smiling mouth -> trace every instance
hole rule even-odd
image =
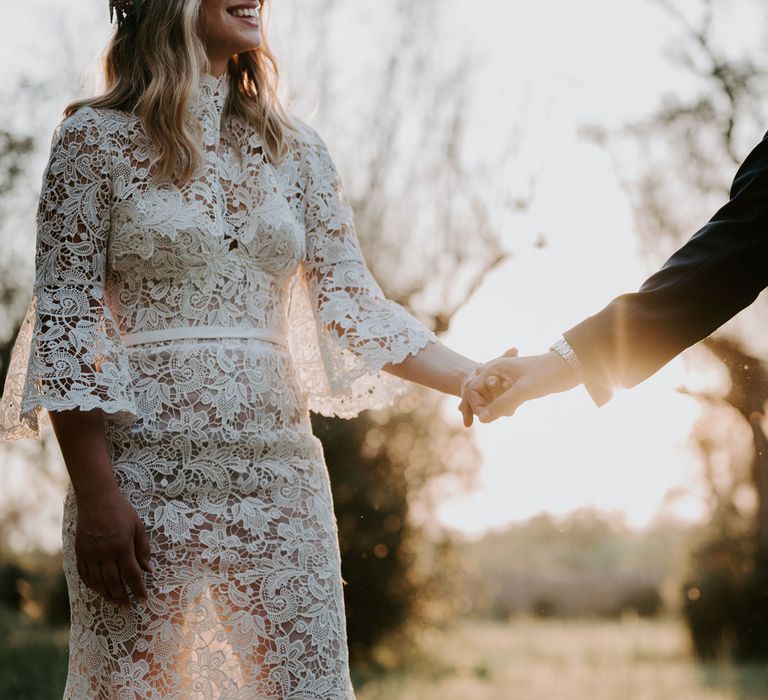
[[[233,8],[226,11],[235,18],[248,23],[253,26],[257,26],[260,20],[258,7],[241,7],[237,8]]]

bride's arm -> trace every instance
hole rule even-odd
[[[397,378],[416,383],[461,398],[464,382],[478,369],[478,364],[446,347],[435,335],[403,307],[386,296],[366,265],[355,229],[354,216],[337,171],[325,144],[316,132],[307,128],[305,151],[307,178],[304,189],[306,196],[306,252],[302,274],[307,286],[331,385],[349,370],[350,376],[373,375],[381,369]]]
[[[433,342],[414,355],[409,355],[402,363],[385,365],[382,369],[401,378],[453,396],[461,397],[463,384],[469,375],[474,375],[475,370],[479,368],[480,364],[452,350],[440,342]]]
[[[465,384],[471,380],[481,365],[454,351],[438,341],[431,343],[414,355],[409,355],[402,363],[385,365],[383,369],[391,374],[401,378],[447,394],[463,398]],[[460,408],[466,428],[472,426],[474,412],[468,402],[462,401]]]

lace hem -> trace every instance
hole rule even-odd
[[[408,387],[408,382],[383,370],[384,365],[401,363],[410,355],[415,355],[438,338],[404,309],[395,303],[388,300],[387,305],[400,320],[401,333],[386,337],[370,337],[365,344],[357,345],[352,351],[349,338],[327,330],[316,315],[307,288],[297,278],[294,282],[289,309],[289,346],[297,375],[297,380],[305,395],[309,410],[328,417],[352,418],[364,410],[383,408],[392,404]]]
[[[29,305],[13,347],[3,394],[0,400],[0,440],[6,441],[40,437],[40,427],[48,421],[40,415],[41,409],[62,410],[77,408],[85,411],[99,408],[121,420],[137,419],[138,414],[128,359],[115,324],[96,290],[89,289],[87,304],[93,314],[96,303],[101,310],[97,318],[83,314],[62,324],[61,304],[42,304],[51,311],[47,315],[39,311],[40,296],[36,293]],[[43,330],[43,316],[48,318],[58,314],[57,325],[46,322],[47,330]],[[84,290],[77,290],[82,297]]]
[[[357,416],[362,410],[383,408],[391,405],[409,387],[409,382],[382,370],[382,365],[402,363],[409,355],[415,355],[432,342],[437,342],[437,338],[427,333],[405,345],[397,345],[386,355],[379,355],[376,363],[379,367],[372,367],[361,362],[344,373],[333,376],[330,383],[330,392],[309,395],[308,402],[310,410],[325,416],[336,416],[342,418],[351,418]],[[352,354],[347,350],[342,352],[346,357]]]

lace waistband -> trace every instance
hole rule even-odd
[[[141,344],[184,339],[195,339],[254,338],[264,340],[287,348],[288,344],[285,336],[275,331],[266,329],[243,327],[211,326],[189,326],[123,334],[121,337],[125,345],[130,346]]]

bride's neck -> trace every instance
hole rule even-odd
[[[213,59],[209,58],[209,67],[207,72],[211,75],[217,78],[221,76],[225,72],[227,68],[228,58],[224,59]]]

